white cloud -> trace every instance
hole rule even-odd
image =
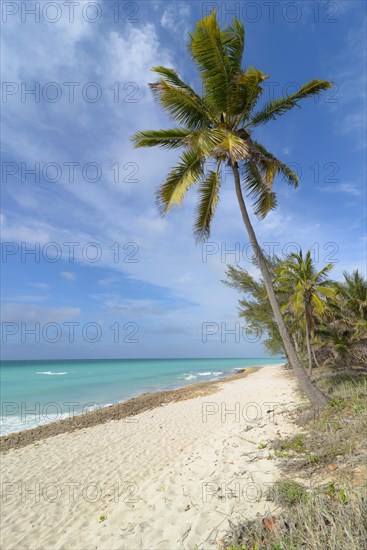
[[[108,36],[105,46],[107,66],[103,65],[103,75],[113,75],[111,82],[119,81],[130,82],[134,82],[139,86],[146,87],[148,82],[154,80],[154,75],[151,71],[151,67],[155,65],[170,65],[171,61],[169,53],[162,48],[156,33],[155,27],[151,24],[146,24],[140,28],[129,26],[125,28],[123,33],[115,31],[111,32]],[[142,95],[136,96],[140,99]]]
[[[192,281],[193,283],[193,277],[191,272],[186,272],[177,278],[176,281],[181,284],[190,284]]]
[[[6,216],[2,214],[1,221],[2,240],[25,243],[38,244],[44,244],[50,241],[50,226],[46,223],[34,219],[30,216],[24,223],[24,217],[9,222]]]
[[[74,272],[64,271],[60,273],[61,277],[69,281],[75,281],[77,277],[77,276]]]
[[[114,277],[109,277],[102,279],[98,280],[98,284],[102,286],[103,287],[107,287],[112,285],[118,280]]]
[[[188,20],[190,16],[191,11],[189,6],[181,2],[177,2],[169,5],[164,11],[160,21],[163,28],[173,32],[182,34],[186,37],[187,32],[188,28]]]

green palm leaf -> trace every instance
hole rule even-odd
[[[184,146],[187,141],[188,137],[192,135],[191,130],[175,128],[177,129],[148,130],[136,132],[132,137],[131,140],[135,147],[152,147],[157,146],[168,149],[178,148]]]
[[[228,61],[229,68],[232,75],[241,71],[241,66],[245,41],[245,32],[243,24],[238,19],[234,18],[231,25],[221,33],[222,35],[222,41],[224,45]]]
[[[275,208],[277,204],[276,200],[276,196],[269,185],[265,183],[259,170],[255,163],[251,161],[247,161],[244,170],[245,182],[245,186],[249,196],[253,197],[255,199],[253,205],[255,214],[262,220],[271,210]]]
[[[230,88],[230,82],[231,64],[226,53],[226,49],[224,43],[226,39],[222,34],[216,19],[215,9],[210,15],[204,18],[196,24],[194,31],[190,36],[189,49],[194,60],[197,63],[203,83],[205,93],[208,100],[217,113],[228,112],[228,96]]]
[[[249,67],[245,72],[240,73],[232,79],[232,88],[230,94],[230,107],[229,112],[233,115],[240,115],[237,120],[237,124],[249,119],[251,111],[261,95],[264,89],[259,85],[268,77],[259,70],[253,67]]]
[[[288,166],[282,162],[272,154],[264,147],[259,143],[253,140],[252,144],[253,144],[252,152],[253,156],[257,163],[265,173],[269,171],[269,175],[273,173],[276,175],[278,174],[282,176],[286,182],[296,188],[298,187],[299,179],[297,174]]]
[[[234,133],[229,131],[225,131],[224,138],[213,151],[214,155],[218,155],[219,156],[224,154],[230,161],[230,162],[234,162],[246,159],[248,157],[249,149],[246,141],[241,138]]]
[[[218,122],[214,113],[210,111],[210,107],[206,101],[204,97],[202,97],[195,92],[192,87],[179,78],[178,74],[174,69],[161,66],[154,66],[151,70],[159,74],[162,78],[162,79],[186,92],[197,106],[199,110],[205,113],[207,119],[214,123]]]
[[[166,180],[158,189],[156,195],[156,201],[161,214],[166,214],[172,206],[181,204],[190,186],[198,181],[203,176],[203,170],[204,160],[195,150],[189,149],[182,154],[181,159],[181,163],[174,168],[169,174]]]
[[[192,132],[190,136],[188,136],[187,140],[187,144],[192,148],[197,150],[202,156],[207,157],[218,157],[223,155],[223,150],[221,147],[221,143],[226,139],[228,132],[225,128],[209,128],[209,129]]]
[[[153,93],[157,98],[163,108],[170,114],[172,118],[180,124],[192,130],[208,127],[213,122],[203,102],[198,100],[194,95],[190,93],[187,89],[176,86],[162,79],[149,85]]]
[[[282,115],[291,109],[295,106],[299,106],[297,101],[317,94],[333,86],[329,81],[315,79],[303,85],[296,93],[286,97],[281,97],[267,103],[259,112],[254,114],[250,123],[252,125],[257,125],[265,123]]]
[[[194,226],[194,235],[199,242],[209,237],[211,224],[219,198],[220,178],[218,171],[210,171],[209,175],[201,184],[199,190],[200,197],[196,213],[196,218]]]
[[[312,300],[312,304],[314,312],[321,317],[324,313],[327,307],[326,303],[320,296],[316,294],[316,288],[314,292],[313,292],[311,300]]]
[[[316,287],[315,285],[315,291],[319,294],[327,298],[331,299],[335,299],[337,294],[337,290],[336,289],[332,287],[326,286],[317,285]],[[327,280],[325,284],[330,284]]]

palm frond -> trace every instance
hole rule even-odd
[[[298,102],[303,99],[316,95],[333,86],[330,82],[323,80],[318,80],[314,79],[305,84],[294,94],[285,97],[281,97],[267,103],[264,106],[261,110],[253,115],[250,124],[253,125],[257,125],[265,123],[282,115],[291,109],[295,106],[299,107]]]
[[[202,177],[204,161],[202,157],[193,149],[189,149],[182,154],[181,161],[169,174],[166,180],[158,189],[156,195],[156,201],[159,209],[162,215],[166,214],[172,206],[181,204],[190,186],[198,181]]]
[[[211,224],[219,198],[220,180],[219,171],[219,166],[217,171],[210,171],[207,177],[200,185],[199,192],[200,196],[198,206],[196,212],[196,218],[194,226],[194,235],[197,241],[202,241],[209,237],[210,233]]]
[[[214,113],[211,111],[210,106],[205,100],[205,98],[196,93],[194,89],[182,80],[174,69],[161,66],[154,66],[151,70],[155,72],[161,76],[163,80],[185,91],[194,101],[198,106],[202,112],[205,112],[207,120],[213,123],[218,122]]]
[[[230,72],[233,75],[241,71],[241,66],[245,40],[245,33],[244,26],[238,19],[234,18],[231,25],[226,29],[222,31],[222,41],[224,45],[228,60]]]
[[[181,88],[188,90],[192,94],[196,95],[193,89],[186,83],[181,79],[179,77],[177,73],[174,69],[161,66],[155,66],[150,69],[160,75],[163,79],[172,84]]]
[[[316,314],[320,316],[321,317],[324,313],[327,307],[327,303],[315,292],[313,292],[312,295],[311,299],[313,308]]]
[[[258,142],[252,140],[252,152],[253,156],[257,163],[265,173],[269,170],[269,175],[274,173],[282,176],[286,182],[296,188],[298,187],[299,179],[297,174],[288,166],[277,158]]]
[[[228,96],[230,88],[230,80],[231,66],[223,42],[224,38],[216,19],[215,9],[211,14],[196,23],[196,26],[192,34],[190,34],[189,49],[193,59],[198,66],[202,80],[206,97],[217,113],[228,112]]]
[[[337,292],[335,288],[328,286],[317,285],[315,288],[315,291],[326,298],[333,299],[335,299]],[[331,283],[327,282],[325,283],[329,284]]]
[[[334,264],[330,263],[329,263],[321,269],[321,270],[314,274],[314,280],[316,284],[323,285],[328,284],[328,283],[327,279],[325,282],[325,278],[326,278],[328,273],[332,270]]]
[[[166,110],[175,121],[182,125],[194,130],[209,127],[213,122],[208,109],[200,98],[186,89],[172,84],[162,79],[154,83],[149,84],[150,88],[162,107]]]
[[[265,183],[259,170],[255,163],[252,161],[247,161],[244,168],[245,182],[245,186],[249,196],[254,197],[254,212],[261,220],[273,209],[276,207],[277,203],[276,198],[276,194],[272,191],[271,186]]]
[[[189,136],[187,140],[187,144],[192,148],[197,150],[200,154],[206,157],[214,156],[218,155],[219,157],[222,152],[221,150],[219,154],[220,145],[225,139],[227,135],[228,131],[224,128],[210,128],[208,129],[195,131]]]
[[[217,147],[213,149],[213,154],[219,154],[217,155],[225,154],[231,162],[237,162],[241,160],[245,160],[248,156],[249,150],[248,146],[245,140],[244,140],[232,132],[228,131],[225,131],[225,136],[223,140],[219,143]]]
[[[248,67],[246,71],[238,74],[232,80],[232,84],[230,94],[230,107],[229,112],[233,115],[240,115],[237,122],[238,124],[249,119],[251,111],[261,95],[264,89],[260,85],[268,76],[263,73],[259,70],[253,67]]]
[[[172,149],[181,147],[185,145],[189,136],[192,135],[191,130],[177,128],[173,129],[147,130],[137,132],[130,138],[135,147],[153,147],[158,146],[167,149]]]

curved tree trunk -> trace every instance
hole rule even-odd
[[[297,354],[299,353],[299,345],[298,340],[296,335],[293,335],[293,337],[294,347]]]
[[[319,362],[316,356],[315,350],[313,345],[311,343],[311,349],[313,357],[313,359],[315,364],[319,369],[320,365]]]
[[[315,407],[322,408],[327,404],[328,398],[313,383],[304,369],[296,353],[279,307],[268,268],[261,249],[259,245],[247,211],[242,192],[238,166],[237,162],[233,162],[232,167],[234,176],[236,192],[243,220],[246,227],[251,244],[264,280],[269,299],[285,350],[301,388]]]
[[[307,346],[308,364],[308,374],[311,378],[312,374],[313,364],[312,360],[312,356],[310,338],[310,332],[307,320],[306,321],[306,342]]]

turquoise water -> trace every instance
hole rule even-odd
[[[0,426],[2,435],[23,430],[110,404],[123,401],[144,392],[151,392],[163,389],[173,389],[198,381],[215,380],[231,373],[237,368],[269,364],[279,364],[283,360],[271,358],[249,358],[245,359],[178,359],[120,360],[89,360],[29,361],[1,361],[1,413]]]

